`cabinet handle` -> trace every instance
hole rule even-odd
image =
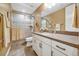
[[[51,56],[53,56],[53,51],[51,51]]]
[[[40,44],[39,42],[39,46],[40,48]]]
[[[66,49],[59,46],[57,44],[56,47],[61,49],[65,51]]]
[[[42,43],[39,43],[39,47],[42,48]]]

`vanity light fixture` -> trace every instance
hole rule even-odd
[[[45,3],[44,6],[45,4],[45,8],[51,8],[57,4],[55,3]]]

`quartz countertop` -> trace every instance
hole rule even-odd
[[[36,34],[50,39],[53,40],[66,44],[76,48],[79,48],[79,37],[77,36],[68,35],[62,34],[50,33],[46,32],[40,33],[42,32],[36,32],[33,34]]]

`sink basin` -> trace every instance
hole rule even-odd
[[[53,33],[44,32],[40,34],[48,36],[49,34],[49,36],[53,34]]]

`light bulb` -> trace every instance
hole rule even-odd
[[[51,8],[57,4],[55,3],[46,3],[44,4],[46,8]]]

